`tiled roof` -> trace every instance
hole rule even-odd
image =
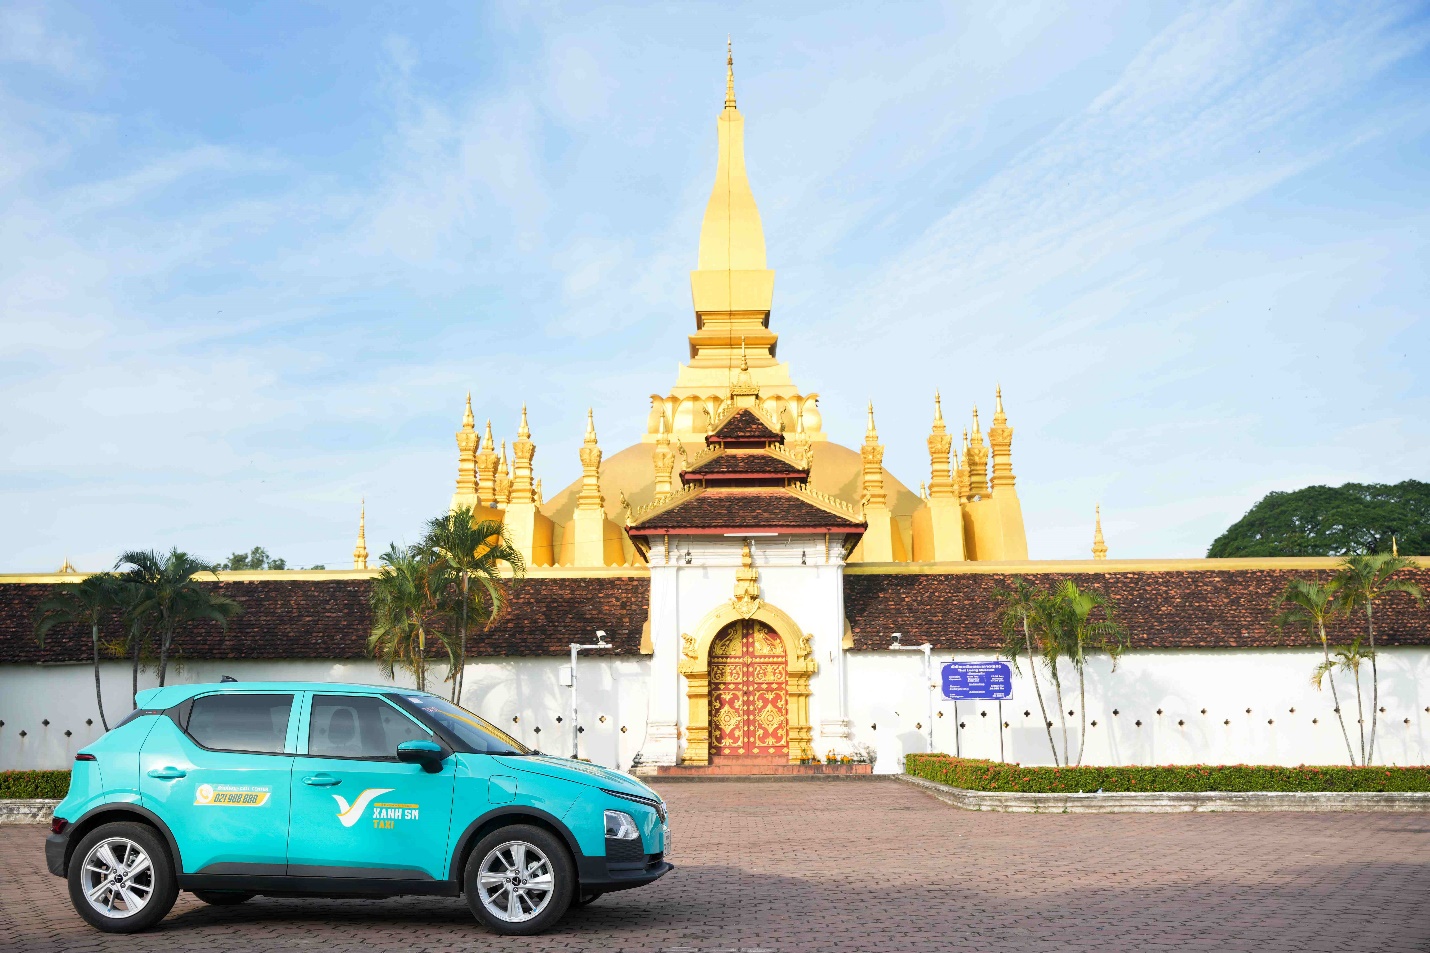
[[[256,658],[261,659],[341,659],[362,657],[372,623],[369,595],[372,581],[364,579],[226,582],[217,585],[219,592],[240,602],[244,611],[224,633],[216,624],[197,624],[179,637],[175,645],[181,657],[200,659]],[[649,603],[649,577],[531,577],[515,589],[508,611],[492,626],[468,634],[471,657],[536,656],[565,656],[572,641],[589,641],[596,629],[605,630],[616,654],[637,654]],[[33,637],[32,620],[35,607],[54,587],[46,584],[4,584],[0,586],[0,663],[71,662],[91,659],[90,631],[56,629],[48,636],[43,650]],[[115,624],[102,633],[102,640],[117,640],[122,636]]]
[[[769,453],[757,451],[732,451],[717,454],[690,467],[682,473],[682,479],[688,475],[698,477],[731,474],[773,474],[781,476],[802,477],[808,472],[786,460]]]
[[[862,531],[863,524],[815,505],[779,488],[761,489],[708,489],[629,528],[632,533],[685,530],[823,530],[827,529]]]
[[[715,431],[707,436],[707,442],[713,443],[732,442],[783,442],[783,435],[772,429],[754,412],[746,408],[736,412]]]
[[[1301,631],[1279,630],[1271,624],[1271,603],[1290,578],[1318,575],[1292,569],[1079,573],[1069,576],[1047,573],[1026,574],[1027,581],[1046,587],[1072,577],[1081,588],[1098,590],[1113,599],[1119,620],[1129,629],[1133,648],[1264,648],[1320,644]],[[846,617],[853,634],[855,649],[887,649],[892,632],[900,632],[905,646],[929,642],[937,649],[992,650],[1003,644],[992,600],[994,589],[1010,587],[1013,577],[993,574],[847,573],[844,583]],[[1375,604],[1377,645],[1430,645],[1430,609],[1420,609],[1406,596],[1390,595]],[[1342,621],[1330,630],[1331,639],[1347,641],[1365,628],[1362,616],[1349,623]],[[1422,569],[1405,573],[1430,592],[1430,570]]]

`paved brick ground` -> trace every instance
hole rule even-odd
[[[663,787],[672,809],[678,870],[650,888],[607,896],[570,915],[548,936],[525,940],[495,938],[478,928],[461,900],[307,901],[258,899],[237,908],[209,908],[185,894],[159,929],[134,937],[107,937],[89,930],[70,910],[61,882],[43,870],[40,827],[0,827],[0,949],[17,953],[56,951],[316,950],[321,951],[449,950],[878,951],[1087,950],[1430,951],[1430,819],[1423,815],[1265,814],[1043,816],[978,814],[959,811],[890,779],[861,780],[667,783]]]

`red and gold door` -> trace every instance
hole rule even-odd
[[[784,644],[779,635],[761,622],[751,620],[731,623],[720,632],[712,642],[709,656],[710,752],[712,759],[731,760],[742,759],[784,761],[788,756],[788,699],[787,662]]]

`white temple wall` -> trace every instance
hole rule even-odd
[[[91,663],[52,665],[0,665],[0,770],[69,768],[75,752],[102,734],[95,698]],[[530,746],[561,756],[571,755],[570,689],[559,683],[569,658],[496,658],[469,661],[462,703]],[[644,658],[605,658],[590,652],[582,653],[578,667],[581,756],[607,766],[627,768],[644,741],[651,664]],[[191,661],[169,674],[169,684],[215,682],[227,674],[241,680],[343,682],[390,684],[370,661],[274,660]],[[131,711],[131,668],[126,662],[101,663],[106,716],[112,726]],[[140,674],[140,690],[158,684],[153,671]],[[395,684],[412,686],[412,678],[400,672]],[[436,665],[428,677],[440,678],[445,669]],[[440,694],[445,686],[440,682],[429,687]]]
[[[1105,656],[1090,663],[1087,679],[1088,730],[1083,764],[1346,764],[1347,755],[1328,685],[1319,692],[1309,681],[1319,653],[1310,649],[1129,650],[1113,673]],[[916,652],[863,651],[849,653],[849,702],[854,744],[872,746],[879,755],[875,773],[897,773],[905,753],[927,751],[927,703],[923,694],[922,655]],[[1386,648],[1379,653],[1380,705],[1375,764],[1430,764],[1430,647]],[[997,702],[965,701],[954,705],[935,690],[934,750],[996,760],[1000,757]],[[1014,677],[1014,699],[1003,702],[1002,758],[1034,766],[1053,763],[1046,733],[1042,728],[1028,663]],[[1339,675],[1336,680],[1352,743],[1359,751],[1353,684]],[[1063,711],[1079,711],[1075,671],[1062,667]],[[1040,668],[1039,679],[1060,752],[1062,745],[1061,727],[1045,670]],[[1068,745],[1075,761],[1081,718],[1068,717]],[[994,653],[958,652],[960,661],[994,660]],[[1366,724],[1370,718],[1369,669],[1363,672]],[[934,680],[950,652],[934,652]],[[967,725],[955,737],[955,724]]]
[[[1088,682],[1088,744],[1084,764],[1335,764],[1347,762],[1328,689],[1319,693],[1308,681],[1317,655],[1310,649],[1226,650],[1143,650],[1128,652],[1113,674],[1104,658],[1091,663]],[[90,664],[0,666],[0,769],[67,768],[77,750],[100,735]],[[878,773],[898,772],[904,753],[928,750],[920,652],[859,651],[845,653],[852,741],[876,750]],[[554,754],[570,754],[569,690],[559,683],[565,658],[474,659],[469,668],[463,703],[522,740]],[[623,770],[648,743],[647,721],[655,668],[651,659],[583,653],[580,664],[581,755]],[[1385,648],[1380,653],[1381,707],[1376,763],[1401,765],[1430,763],[1430,648]],[[387,684],[370,661],[229,660],[190,662],[171,676],[171,683],[212,682],[227,674],[243,680],[344,681]],[[1000,756],[997,702],[959,702],[958,716],[967,726],[955,740],[954,703],[938,698],[935,705],[934,748],[994,760]],[[1041,729],[1027,663],[1015,678],[1014,699],[1004,703],[1003,758],[1026,764],[1051,764],[1046,735]],[[129,668],[123,661],[102,663],[106,709],[112,725],[130,711]],[[1064,671],[1064,710],[1078,711],[1074,673]],[[1354,744],[1357,740],[1349,683],[1341,694]],[[832,682],[820,683],[814,702],[833,709]],[[1046,678],[1041,679],[1060,747],[1062,738]],[[1069,717],[1069,744],[1076,751],[1080,720]],[[959,653],[960,660],[992,659],[992,653]],[[153,672],[141,674],[141,688],[155,684]],[[829,745],[821,742],[816,719],[816,751],[822,755]],[[950,656],[935,652],[935,671]],[[830,663],[818,648],[822,674]]]

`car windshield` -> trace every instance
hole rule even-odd
[[[413,694],[401,696],[407,703],[436,720],[441,727],[456,736],[474,752],[481,753],[513,755],[526,755],[534,753],[520,742],[477,715],[435,696],[423,694]]]

